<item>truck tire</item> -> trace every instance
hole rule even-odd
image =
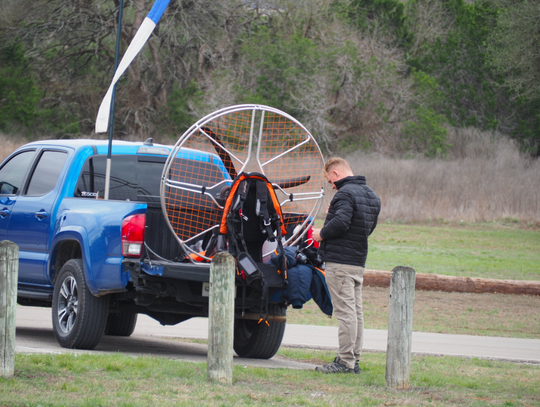
[[[65,263],[59,273],[54,286],[52,310],[53,331],[58,342],[62,347],[80,349],[92,349],[96,347],[103,335],[108,313],[109,301],[109,296],[94,297],[88,289],[85,281],[82,260],[78,259],[71,259]]]
[[[111,336],[119,336],[128,337],[132,335],[135,329],[138,315],[137,313],[132,313],[124,312],[122,313],[109,313],[104,333]]]
[[[286,322],[269,322],[269,326],[264,322],[259,323],[255,320],[250,320],[236,319],[234,327],[234,342],[233,347],[238,356],[246,358],[268,359],[273,357],[280,347],[284,334]],[[286,308],[280,307],[276,305],[270,305],[269,310],[270,315],[286,315]]]

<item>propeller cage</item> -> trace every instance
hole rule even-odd
[[[210,232],[219,227],[223,212],[226,195],[235,176],[242,172],[258,172],[264,174],[272,184],[282,208],[285,226],[288,232],[283,241],[284,246],[295,245],[312,223],[322,204],[325,182],[322,169],[324,164],[323,156],[315,139],[301,123],[286,113],[268,106],[256,105],[238,105],[222,109],[207,115],[189,128],[178,140],[168,158],[163,170],[161,188],[161,204],[168,224],[186,253],[197,253],[197,244]],[[209,261],[203,254],[192,261]]]

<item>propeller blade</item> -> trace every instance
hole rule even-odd
[[[280,188],[285,189],[295,187],[306,183],[310,180],[311,176],[309,174],[308,176],[298,177],[281,180],[272,183],[280,187]]]
[[[201,130],[208,134],[215,141],[214,146],[216,152],[222,161],[229,174],[233,180],[237,177],[237,173],[235,168],[231,157],[224,147],[218,135],[213,132],[210,128],[206,127],[202,127]]]

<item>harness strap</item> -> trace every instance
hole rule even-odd
[[[239,199],[239,206],[237,209],[240,217],[239,221],[240,223],[240,233],[239,235],[241,239],[242,246],[244,251],[247,251],[247,247],[244,236],[244,221],[248,220],[247,216],[243,212],[244,208],[244,204],[247,198],[247,194],[249,189],[249,183],[247,179],[244,179],[240,182],[238,195]],[[236,208],[233,208],[234,211]]]
[[[267,183],[261,179],[256,179],[256,213],[260,220],[260,225],[262,233],[267,235],[267,238],[270,242],[275,240],[273,231],[272,226],[272,220],[269,213],[268,208],[268,203],[267,198],[268,194]]]
[[[288,271],[288,267],[285,255],[281,237],[281,228],[277,227],[277,234],[276,238],[277,242],[277,246],[279,270],[283,271],[283,276],[282,276],[285,284],[289,283],[288,282],[288,277],[287,275]]]
[[[268,195],[265,195],[265,198],[269,196],[271,198],[273,205],[280,220],[283,219],[281,207],[273,188],[264,175],[256,173],[251,173],[246,175],[246,173],[241,173],[233,182],[227,199],[225,205],[220,226],[220,234],[227,234],[227,230],[228,226],[226,221],[228,215],[232,210],[233,207],[239,202],[237,198],[233,205],[233,199],[242,181],[249,179],[261,180],[266,184],[268,191]],[[284,223],[280,221],[281,235],[286,235],[287,233]],[[242,193],[247,196],[247,188]]]
[[[246,285],[244,284],[242,284],[242,314],[241,312],[242,318],[245,314],[245,307],[246,289]]]
[[[236,177],[231,186],[225,205],[220,226],[220,233],[227,236],[229,243],[229,252],[236,257],[242,251],[247,251],[247,246],[244,235],[244,221],[258,222],[261,233],[270,241],[277,241],[277,246],[279,270],[285,284],[287,283],[287,266],[281,239],[286,233],[281,207],[273,187],[264,175],[256,173],[241,173]],[[258,219],[248,219],[244,210],[250,188],[254,188],[255,196],[255,215]],[[268,286],[263,285],[262,290],[263,299],[269,302],[268,295],[263,292],[268,290]],[[269,307],[261,302],[261,313]]]
[[[263,280],[261,288],[261,309],[260,318],[258,323],[262,322],[263,320],[269,327],[268,319],[269,297],[269,290],[268,285],[264,279]],[[263,314],[265,314],[264,318]]]

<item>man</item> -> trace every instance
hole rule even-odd
[[[316,370],[325,373],[361,373],[358,364],[362,348],[364,327],[362,305],[362,287],[368,248],[368,237],[375,229],[380,209],[380,200],[373,190],[367,186],[365,177],[354,175],[347,161],[338,157],[329,159],[324,168],[325,178],[337,191],[328,208],[323,229],[313,229],[313,238],[321,243],[319,252],[326,265],[326,280],[334,309],[334,314],[339,321],[338,336],[339,346],[338,355],[332,363],[316,368]]]

